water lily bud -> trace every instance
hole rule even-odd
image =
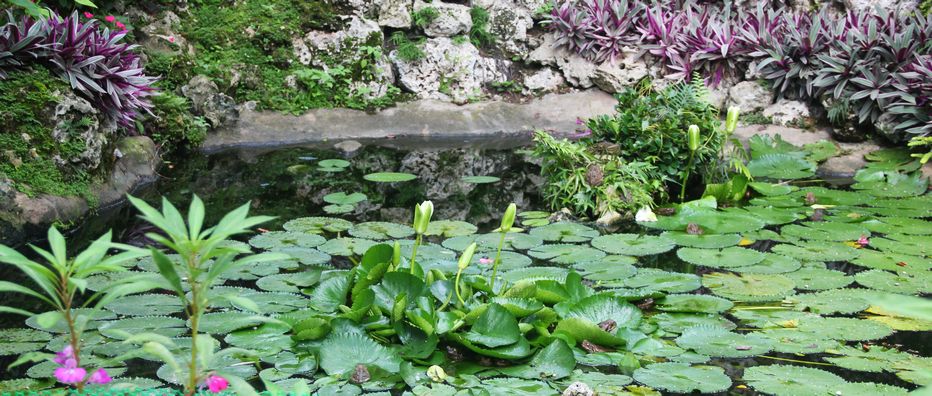
[[[728,108],[726,118],[726,122],[725,126],[726,128],[726,132],[730,134],[734,132],[737,127],[737,123],[740,110],[737,106],[732,106]]]
[[[445,372],[442,367],[435,365],[428,367],[427,374],[430,379],[435,382],[444,382],[448,376]]]
[[[462,270],[466,269],[471,261],[474,254],[477,248],[477,244],[474,242],[467,247],[462,254],[459,259],[458,264],[458,269]]]
[[[644,207],[639,209],[635,215],[635,220],[638,222],[654,222],[658,221],[656,214],[652,211],[650,207]]]
[[[689,150],[694,152],[699,148],[700,140],[700,128],[696,125],[690,125],[688,129],[688,144]]]
[[[501,225],[499,229],[501,233],[507,233],[511,231],[516,215],[516,204],[511,203],[506,210],[501,222]]]
[[[394,241],[392,260],[392,265],[396,267],[400,264],[401,258],[401,247],[399,241]]]
[[[419,234],[425,234],[431,218],[433,211],[433,205],[431,201],[425,201],[420,204],[416,205],[414,227],[415,231]]]

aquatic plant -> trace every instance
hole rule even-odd
[[[494,287],[497,276],[498,267],[501,263],[501,253],[504,246],[506,236],[510,232],[512,232],[517,210],[516,204],[511,203],[507,208],[501,220],[500,227],[495,230],[501,234],[495,258],[492,264],[493,266],[493,270],[490,283],[490,289],[494,291]],[[517,229],[515,230],[519,232],[523,230]]]

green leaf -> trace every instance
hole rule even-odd
[[[718,327],[707,327],[701,325],[685,329],[676,340],[677,345],[683,348],[691,349],[698,353],[714,357],[725,357],[734,358],[755,356],[769,352],[772,348],[772,340],[753,333],[743,334],[734,333]]]
[[[183,297],[185,293],[181,283],[181,279],[175,269],[175,264],[162,252],[154,248],[150,247],[150,251],[153,259],[163,277],[168,281],[174,292]]]
[[[675,393],[691,393],[695,391],[706,393],[715,393],[723,391],[731,387],[732,382],[722,368],[714,366],[691,366],[685,363],[675,363],[669,362],[652,364],[644,368],[637,369],[633,374],[635,380],[651,387]]]
[[[505,374],[511,376],[529,379],[554,380],[564,378],[571,374],[576,365],[576,361],[572,351],[568,345],[561,339],[554,339],[550,344],[536,353],[527,364],[512,367],[499,370]]]
[[[786,154],[768,154],[752,160],[746,166],[754,177],[777,179],[798,179],[810,177],[815,175],[816,165],[813,163],[797,156]]]
[[[532,229],[529,234],[541,238],[545,241],[552,242],[570,243],[587,242],[593,238],[599,236],[599,232],[596,230],[578,223],[566,222],[559,222]]]
[[[359,363],[372,368],[376,367],[391,373],[396,373],[400,370],[401,359],[394,353],[365,335],[342,333],[329,335],[320,345],[319,354],[320,367],[329,375],[345,376],[353,371]]]
[[[834,394],[838,388],[846,383],[841,377],[826,371],[809,367],[774,364],[761,366],[750,367],[745,369],[743,378],[749,386],[760,392],[777,395],[812,396]]]
[[[684,261],[697,265],[718,268],[722,268],[729,269],[756,264],[764,260],[765,254],[755,250],[738,247],[730,247],[723,249],[712,249],[680,248],[677,252],[677,256]]]
[[[469,331],[463,336],[471,342],[481,344],[487,347],[493,348],[513,344],[519,341],[521,335],[517,321],[514,316],[506,309],[500,305],[495,303],[490,303],[487,308],[475,321]]]
[[[731,301],[721,298],[707,295],[689,294],[672,294],[666,296],[657,302],[657,309],[668,312],[684,312],[707,313],[720,313],[731,309],[734,305]]]
[[[367,181],[383,183],[404,182],[413,180],[417,178],[417,176],[412,174],[407,173],[389,172],[379,172],[365,175],[362,177]]]
[[[567,318],[579,318],[590,322],[594,324],[598,324],[608,320],[614,321],[618,328],[635,328],[640,324],[640,320],[642,315],[639,309],[625,300],[607,293],[603,293],[587,297],[581,300],[569,309],[563,316]]]
[[[349,194],[342,192],[338,192],[334,193],[328,194],[323,197],[324,201],[331,204],[342,205],[352,205],[366,200],[367,199],[366,195],[362,193],[356,192]]]
[[[500,178],[492,176],[465,176],[460,179],[466,183],[481,184],[495,183],[501,180]]]

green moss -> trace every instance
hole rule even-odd
[[[760,112],[755,112],[746,114],[741,116],[741,121],[749,125],[769,125],[773,123],[772,118],[765,116]]]
[[[150,137],[166,152],[172,152],[181,148],[196,148],[206,137],[209,123],[202,117],[196,117],[190,111],[190,105],[187,99],[176,95],[168,91],[166,91],[152,98],[154,107],[153,112],[155,116],[148,119],[145,124],[145,129]]]
[[[928,15],[932,14],[932,0],[924,0],[920,5],[919,7],[920,13],[924,15]]]
[[[84,151],[86,145],[79,139],[67,139],[63,145],[51,136],[54,126],[47,117],[48,112],[57,102],[56,92],[66,92],[71,88],[44,68],[12,72],[6,79],[0,81],[0,122],[4,127],[0,132],[0,173],[11,180],[16,188],[30,196],[42,194],[90,196],[89,186],[90,178],[85,172],[66,166],[60,168],[55,164],[54,157],[71,158]],[[70,129],[86,127],[92,120],[84,118],[74,122]]]
[[[339,30],[342,26],[341,9],[327,1],[283,0],[242,0],[234,6],[223,0],[202,0],[193,4],[189,18],[182,21],[182,30],[187,40],[195,46],[197,55],[189,69],[179,60],[155,59],[156,69],[170,76],[164,86],[170,89],[179,85],[195,74],[204,74],[217,83],[220,88],[239,102],[255,101],[259,109],[300,113],[312,108],[331,107],[345,107],[363,109],[384,107],[398,100],[400,91],[394,88],[381,97],[371,98],[365,88],[359,88],[357,82],[369,82],[376,79],[376,62],[381,56],[381,35],[362,43],[347,43],[340,53],[325,57],[318,55],[314,62],[322,62],[326,67],[315,68],[303,66],[294,56],[291,37],[299,37],[311,30]],[[297,85],[290,76],[297,76]]]

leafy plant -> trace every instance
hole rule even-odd
[[[391,37],[392,43],[396,46],[397,56],[404,61],[411,62],[423,59],[426,55],[420,47],[421,44],[423,44],[423,40],[415,41],[410,40],[405,33],[400,31],[394,33]]]
[[[206,138],[209,127],[208,122],[203,117],[192,115],[190,108],[190,104],[187,98],[182,97],[170,92],[163,92],[152,97],[153,108],[151,117],[141,123],[146,127],[142,128],[165,152],[173,152],[182,148],[196,148]]]
[[[473,45],[480,47],[486,47],[495,43],[495,37],[489,30],[490,16],[489,11],[477,5],[470,8],[470,14],[473,24],[469,34],[469,38]]]
[[[412,17],[414,25],[422,29],[434,22],[440,15],[438,10],[431,6],[426,6],[412,13]]]

